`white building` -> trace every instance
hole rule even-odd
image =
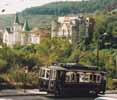
[[[70,17],[66,16],[68,17],[64,16],[62,17],[58,17],[58,18],[57,22],[52,22],[52,28],[51,33],[51,37],[71,37],[72,33],[72,27],[75,23],[75,21],[76,19],[77,21],[78,17]]]
[[[3,39],[3,43],[10,47],[14,47],[12,46],[19,44],[20,45],[35,44],[39,44],[40,42],[40,36],[36,34],[29,30],[31,29],[29,28],[27,20],[26,20],[24,24],[21,24],[19,21],[18,15],[16,14],[15,20],[13,25],[14,26],[10,28],[6,28],[5,32],[4,30]]]

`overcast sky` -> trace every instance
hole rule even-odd
[[[7,14],[5,13],[9,14],[18,12],[24,10],[26,8],[33,6],[37,6],[42,5],[46,3],[52,2],[63,1],[82,1],[80,0],[0,0],[0,14]],[[3,13],[3,9],[5,9],[5,10]]]

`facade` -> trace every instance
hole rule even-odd
[[[6,28],[3,35],[3,43],[10,47],[14,47],[12,46],[19,44],[17,45],[22,45],[35,44],[39,44],[40,42],[40,38],[39,34],[36,34],[30,30],[27,20],[26,20],[24,24],[20,23],[19,20],[17,13],[12,27],[10,28]]]
[[[69,38],[72,40],[72,43],[74,39],[76,43],[76,41],[79,42],[84,39],[88,39],[91,40],[92,38],[94,29],[95,21],[93,18],[86,18],[82,16],[64,16],[62,17],[58,17],[58,20],[52,22],[51,29],[51,36],[52,38],[56,37]]]
[[[58,20],[57,21],[53,21],[52,24],[51,31],[51,35],[52,39],[54,37],[70,37],[72,34],[72,26],[75,24],[74,21],[79,18],[77,17],[69,17],[63,16],[65,17],[58,17]]]

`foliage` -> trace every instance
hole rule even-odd
[[[27,14],[38,14],[53,15],[66,15],[70,13],[78,14],[79,13],[83,13],[87,12],[88,13],[95,12],[97,10],[101,10],[106,9],[106,7],[115,3],[117,3],[116,0],[110,0],[112,1],[108,0],[102,0],[104,1],[100,0],[85,0],[87,1],[83,1],[77,2],[78,1],[74,2],[76,1],[72,2],[66,2],[68,1],[64,2],[56,2],[48,4],[38,7],[29,8],[23,11],[25,12],[22,13]]]
[[[55,39],[45,38],[42,43],[38,45],[33,45],[35,44],[24,46],[17,46],[13,48],[4,47],[0,49],[0,63],[2,67],[0,67],[1,68],[0,70],[4,69],[4,72],[0,74],[4,74],[5,75],[5,79],[9,81],[13,84],[17,86],[22,86],[26,78],[27,84],[25,85],[30,86],[37,86],[38,80],[38,71],[40,66],[42,65],[46,65],[46,66],[50,65],[54,63],[59,63],[74,62],[87,65],[96,66],[97,66],[97,52],[95,48],[89,47],[89,50],[85,51],[84,51],[80,48],[84,45],[82,44],[78,44],[80,45],[75,46],[69,43],[70,42],[66,39],[54,38]],[[116,55],[117,50],[115,49],[104,49],[99,51],[99,63],[100,69],[106,69],[108,72],[109,77],[114,77],[114,74],[115,76],[117,70],[116,67],[116,59],[117,53]],[[27,77],[25,77],[25,66],[28,66],[28,70]]]
[[[110,76],[107,80],[107,88],[109,89],[113,89],[114,88],[113,85],[113,81],[111,77]]]
[[[22,23],[24,21],[24,17],[30,19],[31,28],[32,27],[36,26],[38,27],[50,29],[50,25],[52,20],[57,18],[54,15],[56,9],[58,15],[64,15],[72,13],[70,9],[74,10],[75,8],[75,12],[73,11],[75,14],[81,12],[92,12],[97,11],[94,13],[89,15],[90,16],[95,18],[96,22],[95,26],[95,30],[92,42],[87,46],[89,48],[86,50],[84,50],[85,47],[83,41],[80,41],[80,43],[76,42],[77,38],[74,39],[74,43],[75,45],[70,44],[68,39],[63,38],[61,39],[59,38],[50,39],[52,38],[46,38],[42,40],[41,44],[37,45],[39,44],[33,45],[35,44],[21,46],[17,45],[13,48],[10,48],[3,46],[3,48],[0,48],[0,70],[1,74],[4,74],[4,78],[14,83],[23,85],[23,81],[25,81],[25,75],[24,70],[25,66],[28,66],[28,75],[26,78],[27,83],[29,83],[34,86],[37,85],[38,81],[38,71],[40,66],[43,65],[50,65],[54,63],[59,63],[74,62],[84,64],[86,65],[97,66],[97,47],[98,39],[99,35],[104,33],[106,32],[110,35],[108,36],[114,35],[112,36],[117,35],[117,19],[116,15],[110,14],[106,12],[99,12],[96,10],[101,10],[106,6],[116,1],[117,0],[89,0],[91,1],[79,2],[59,2],[56,4],[54,3],[45,5],[45,6],[27,9],[27,10],[20,14],[21,20]],[[117,63],[116,59],[117,55],[117,49],[109,48],[105,49],[103,49],[99,50],[99,68],[107,71],[109,79],[108,80],[108,86],[111,86],[112,84],[111,78],[114,77],[117,72]],[[13,20],[14,15],[10,16],[12,15],[8,16],[0,16],[0,20],[1,26],[4,18],[7,22],[5,25],[10,26]],[[77,30],[75,31],[73,31],[74,37],[77,37]],[[49,15],[36,15],[38,14],[51,14]],[[75,28],[77,29],[77,27],[73,27]],[[87,13],[86,16],[88,16],[88,15]]]

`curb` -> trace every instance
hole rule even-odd
[[[36,90],[38,89],[34,90],[25,90],[25,92],[22,88],[22,90],[13,90],[7,89],[9,90],[4,90],[0,91],[0,97],[4,97],[15,96],[32,96],[41,95],[39,96],[43,95],[47,95],[47,92],[39,91]]]
[[[6,97],[19,96],[44,96],[46,94],[34,94],[28,93],[26,94],[4,94],[0,95],[0,97]]]

